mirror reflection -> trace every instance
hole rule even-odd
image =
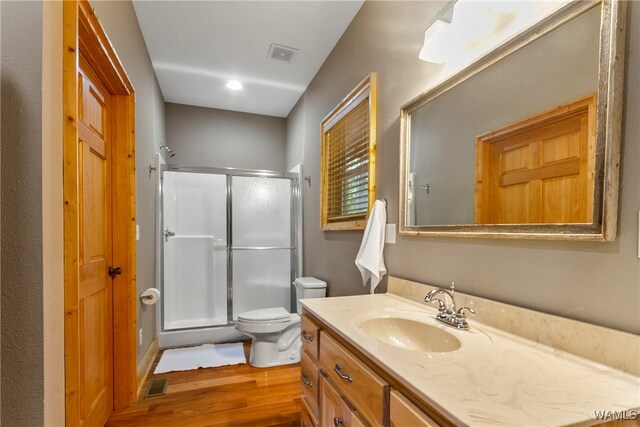
[[[408,113],[407,119],[406,200],[406,225],[530,224],[592,223],[594,206],[596,115],[598,86],[601,9],[598,5],[568,21]]]

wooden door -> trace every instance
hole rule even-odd
[[[79,306],[78,319],[79,323],[80,415],[80,424],[90,426],[104,425],[113,409],[113,316],[112,279],[108,273],[112,263],[112,218],[111,187],[110,95],[82,55],[78,75],[78,135],[79,221],[79,273],[78,294]]]
[[[595,95],[574,102],[479,137],[477,143],[475,222],[479,224],[589,223],[593,220],[593,206],[595,123]]]
[[[64,135],[63,163],[64,225],[65,411],[66,426],[102,425],[112,410],[126,408],[137,398],[136,358],[137,343],[136,322],[136,293],[135,124],[135,90],[88,0],[65,0],[63,4],[63,101]],[[121,266],[121,274],[111,279],[107,273],[109,266]]]

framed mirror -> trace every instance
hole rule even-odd
[[[402,235],[587,240],[614,240],[616,236],[621,136],[626,3],[618,0],[592,1],[575,0],[567,3],[537,23],[522,31],[456,74],[401,107],[400,164],[400,231]]]

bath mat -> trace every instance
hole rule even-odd
[[[246,364],[246,358],[244,352],[242,343],[232,343],[230,344],[206,344],[196,347],[180,348],[165,350],[159,362],[154,371],[154,374],[164,373],[174,371],[182,371],[203,368],[242,364]]]

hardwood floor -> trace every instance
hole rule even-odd
[[[268,368],[255,368],[247,364],[215,368],[202,369],[154,375],[150,374],[145,385],[144,391],[151,380],[159,378],[168,378],[169,382],[166,395],[152,398],[142,398],[132,407],[113,413],[106,425],[111,427],[130,426],[182,426],[186,427],[209,426],[238,426],[257,427],[280,426],[300,426],[301,393],[299,364]],[[249,356],[249,342],[245,346],[245,355]],[[154,363],[151,373],[160,359],[160,353]]]

